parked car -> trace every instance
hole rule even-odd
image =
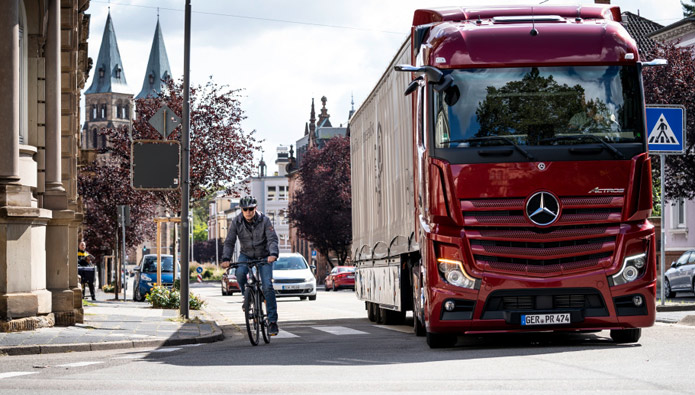
[[[678,260],[672,263],[670,268],[665,272],[664,291],[665,297],[670,298],[676,296],[676,292],[695,292],[695,250],[689,250],[681,255]]]
[[[273,284],[277,297],[282,297],[297,296],[302,300],[308,299],[311,300],[316,300],[316,280],[313,273],[314,267],[310,267],[302,255],[297,253],[280,253],[279,257],[273,264]]]
[[[355,270],[355,266],[335,266],[331,271],[326,277],[324,281],[326,292],[331,290],[336,291],[339,289],[344,288],[355,289],[355,276],[354,274]]]
[[[234,292],[240,292],[240,288],[238,284],[237,279],[235,274],[236,268],[230,267],[225,272],[222,276],[221,285],[222,291],[222,295],[233,295]]]
[[[157,254],[148,254],[143,256],[139,264],[134,270],[135,274],[133,299],[136,301],[144,301],[146,294],[150,292],[157,280]],[[163,286],[171,287],[173,284],[173,255],[163,254],[160,256],[162,268],[161,273],[161,281]],[[180,268],[177,264],[177,278],[180,278]]]

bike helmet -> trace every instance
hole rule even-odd
[[[239,204],[241,208],[245,208],[256,207],[257,205],[257,201],[255,197],[248,195],[250,196],[245,196],[241,198]]]

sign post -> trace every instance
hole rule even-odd
[[[665,202],[664,195],[665,175],[665,155],[679,155],[684,153],[686,130],[686,112],[684,106],[676,105],[647,105],[646,112],[647,120],[647,130],[648,134],[647,138],[649,151],[652,154],[659,154],[660,160],[661,227],[660,234],[660,270],[661,284],[660,293],[661,305],[665,305],[665,291],[664,287],[665,275],[665,224],[664,220]]]

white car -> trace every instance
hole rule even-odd
[[[307,299],[312,300],[316,300],[316,280],[313,272],[302,255],[297,253],[281,253],[277,260],[273,264],[273,283],[275,292],[277,297],[284,297],[295,296],[303,300]]]

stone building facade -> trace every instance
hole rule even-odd
[[[20,330],[53,325],[71,325],[82,320],[82,295],[78,284],[77,261],[78,228],[82,220],[77,193],[77,165],[79,157],[80,127],[80,91],[84,86],[90,67],[87,55],[87,41],[89,30],[88,0],[5,0],[0,15],[0,142],[0,326],[0,330]]]

